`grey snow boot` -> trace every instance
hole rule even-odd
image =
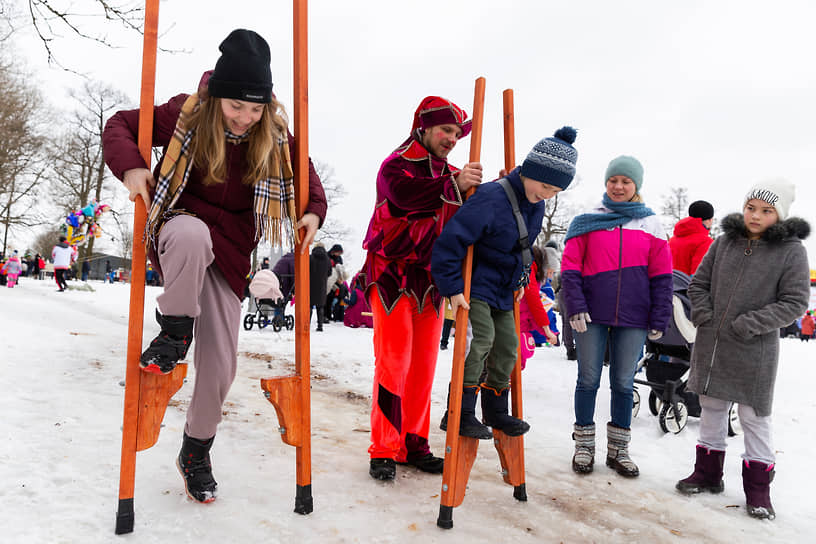
[[[575,442],[575,450],[572,462],[572,468],[576,473],[583,474],[587,474],[593,472],[595,448],[595,423],[584,426],[575,424],[572,436]]]
[[[626,429],[615,426],[611,423],[607,423],[608,450],[606,462],[607,466],[614,469],[620,475],[628,477],[637,477],[639,474],[639,470],[636,464],[629,458],[628,447],[631,437],[631,433],[630,429]]]

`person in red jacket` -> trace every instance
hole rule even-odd
[[[813,311],[808,311],[803,317],[801,323],[801,328],[800,339],[807,342],[813,336],[814,332],[814,318],[812,317]]]
[[[702,200],[692,202],[688,210],[689,217],[681,220],[675,225],[673,235],[669,241],[669,245],[672,255],[673,269],[678,270],[688,275],[693,275],[713,241],[709,232],[713,221],[714,211],[712,204]]]
[[[432,248],[446,221],[462,204],[462,193],[482,181],[482,165],[476,162],[466,164],[461,171],[448,163],[447,156],[460,139],[470,134],[471,124],[465,111],[447,99],[430,95],[423,100],[415,112],[411,135],[381,164],[376,183],[376,204],[363,245],[367,252],[364,268],[367,284],[366,289],[373,315],[375,368],[371,420],[370,475],[377,480],[391,480],[395,478],[397,462],[410,464],[425,472],[439,473],[443,472],[443,459],[432,455],[428,443],[431,392],[443,322],[442,298],[431,275],[430,266]]]
[[[301,226],[305,229],[303,247],[306,251],[326,213],[326,198],[319,179],[310,164],[309,201],[303,216],[296,218],[292,164],[294,140],[288,132],[285,114],[272,93],[269,44],[259,35],[247,29],[234,30],[219,46],[221,53],[213,71],[205,73],[195,94],[180,94],[154,109],[152,144],[165,150],[154,178],[137,149],[139,110],[119,111],[107,122],[103,135],[104,158],[113,174],[124,182],[132,202],[141,197],[149,211],[146,232],[151,261],[163,277],[163,293],[157,297],[157,318],[162,330],[139,359],[143,371],[168,374],[185,357],[191,342],[195,338],[194,362],[196,375],[177,465],[183,477],[188,496],[201,503],[215,500],[218,487],[213,477],[209,452],[222,414],[222,405],[236,374],[241,305],[255,247],[262,239],[276,246],[289,245]]]

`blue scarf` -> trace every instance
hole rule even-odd
[[[588,213],[577,216],[571,222],[565,237],[565,242],[571,238],[593,231],[606,230],[622,225],[633,219],[637,219],[655,215],[653,211],[641,202],[614,202],[605,192],[602,202],[603,206],[612,211],[599,213]]]

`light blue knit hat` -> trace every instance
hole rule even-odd
[[[643,167],[637,159],[631,156],[621,155],[610,162],[607,168],[604,180],[605,181],[614,176],[619,175],[625,176],[632,180],[636,186],[636,190],[639,194],[643,181]]]

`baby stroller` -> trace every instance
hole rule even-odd
[[[293,289],[290,288],[289,292],[284,294],[284,296],[275,300],[268,298],[260,298],[254,297],[250,303],[250,312],[245,315],[243,323],[245,330],[251,330],[254,324],[257,324],[258,328],[262,329],[271,324],[275,332],[281,331],[285,326],[286,330],[294,329],[294,316],[285,314],[286,306],[292,298],[292,293]]]
[[[673,281],[672,318],[664,335],[656,341],[646,340],[644,355],[638,364],[638,368],[634,382],[650,388],[648,403],[651,413],[658,417],[659,426],[664,432],[678,434],[685,428],[689,416],[699,418],[701,411],[698,395],[687,388],[690,371],[690,356],[696,334],[696,330],[690,319],[691,305],[687,293],[691,277],[675,269],[672,274]],[[728,432],[729,436],[734,436],[740,432],[736,404],[732,404],[729,413]],[[639,390],[634,388],[633,417],[638,414],[641,400]],[[646,380],[638,379],[643,369],[645,369]]]

